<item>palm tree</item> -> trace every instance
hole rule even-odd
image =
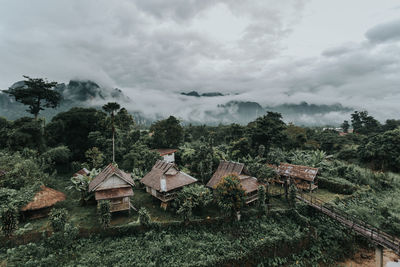
[[[109,102],[102,107],[104,111],[110,114],[112,119],[112,146],[113,156],[112,161],[115,162],[115,143],[114,138],[115,134],[114,119],[114,112],[119,110],[120,109],[120,105],[118,103],[114,102]]]

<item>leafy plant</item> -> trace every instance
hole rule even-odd
[[[232,216],[234,216],[241,210],[245,203],[245,191],[241,185],[239,177],[235,174],[231,174],[221,179],[215,190],[215,197],[217,202],[221,209],[227,212],[231,213]]]
[[[3,234],[8,237],[11,236],[18,226],[18,211],[15,207],[11,205],[7,205],[7,206],[2,208],[1,211],[0,215],[1,227]]]
[[[78,174],[70,178],[72,185],[67,187],[68,190],[75,190],[80,193],[81,199],[80,198],[81,203],[86,203],[89,199],[93,197],[93,193],[89,193],[88,188],[89,184],[93,179],[95,177],[100,173],[100,170],[94,169],[92,169],[89,173],[88,175],[84,175]]]
[[[207,206],[212,200],[212,194],[210,190],[203,185],[194,184],[189,186],[184,187],[177,195],[175,200],[177,207],[178,205],[177,213],[182,215],[185,220],[189,220],[192,215],[193,209]]]
[[[52,209],[52,210],[49,215],[50,215],[50,222],[54,232],[58,232],[64,230],[65,225],[67,221],[68,213],[66,209]]]
[[[111,218],[111,214],[110,209],[111,211],[111,205],[110,201],[106,200],[102,200],[100,201],[99,202],[97,208],[99,219],[99,221],[103,228],[107,228],[110,226]]]
[[[139,214],[138,219],[140,225],[147,227],[151,225],[151,221],[150,214],[146,208],[143,207],[139,209],[138,216]]]

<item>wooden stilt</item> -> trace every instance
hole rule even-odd
[[[376,267],[383,267],[383,247],[378,245],[378,246],[375,247],[375,259]]]

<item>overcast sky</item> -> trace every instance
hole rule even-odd
[[[93,80],[104,86],[121,88],[134,101],[132,109],[138,109],[148,113],[162,112],[182,116],[204,116],[203,110],[233,99],[256,101],[263,105],[306,102],[318,104],[332,104],[337,103],[357,109],[366,109],[380,119],[400,117],[400,2],[396,0],[229,0],[214,1],[210,0],[121,0],[117,1],[103,0],[34,0],[0,0],[0,88],[5,89],[25,75],[33,77],[43,77],[60,82],[67,82],[71,79]],[[208,92],[217,91],[233,95],[214,99],[188,99],[175,93],[193,90]]]

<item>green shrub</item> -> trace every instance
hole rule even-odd
[[[98,208],[99,221],[103,228],[106,228],[110,226],[111,219],[111,215],[110,208],[111,210],[111,205],[110,201],[106,200],[102,200],[98,203],[97,210]]]
[[[143,207],[139,209],[138,215],[138,220],[140,225],[147,227],[151,225],[151,221],[150,214],[147,210],[147,209]]]
[[[266,194],[266,190],[265,186],[261,185],[258,188],[258,202],[257,200],[258,207],[260,211],[265,211]]]
[[[67,221],[68,213],[66,209],[54,209],[54,207],[50,213],[50,222],[54,232],[58,232],[64,230],[65,225]]]
[[[18,226],[18,211],[14,206],[8,205],[6,207],[2,207],[1,214],[0,213],[1,227],[2,231],[4,235],[8,237],[11,236]]]
[[[345,179],[337,177],[332,177],[328,178],[320,176],[318,178],[318,184],[319,188],[324,189],[326,189],[334,193],[343,194],[350,194],[354,193],[357,189],[358,187],[352,183]]]

